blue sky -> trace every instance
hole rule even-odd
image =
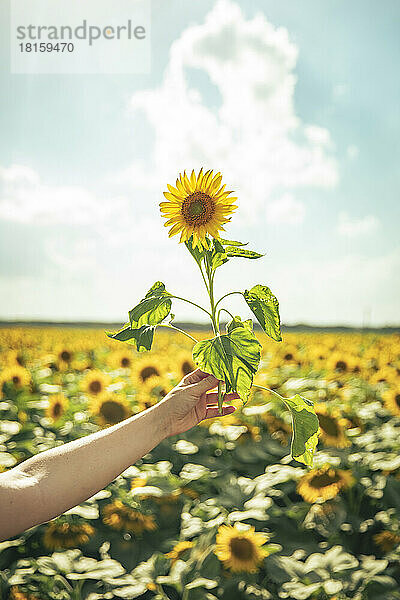
[[[153,282],[161,278],[172,292],[204,299],[199,276],[182,246],[168,239],[157,210],[164,188],[184,169],[204,167],[221,170],[229,189],[238,190],[239,208],[228,229],[229,236],[250,241],[252,247],[266,253],[265,259],[245,263],[239,260],[220,269],[218,291],[247,288],[259,282],[270,286],[279,298],[283,322],[370,324],[399,323],[400,264],[399,221],[399,45],[397,28],[400,6],[396,1],[303,2],[256,0],[252,2],[152,0],[152,69],[150,75],[12,75],[9,68],[7,11],[2,11],[0,78],[0,318],[99,319],[123,321],[127,312]],[[175,307],[177,318],[202,318],[183,306]],[[230,307],[247,317],[239,300]]]

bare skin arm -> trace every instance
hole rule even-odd
[[[218,381],[212,376],[197,370],[187,376],[158,404],[116,425],[38,454],[10,470],[0,475],[0,540],[8,539],[35,525],[48,521],[80,503],[102,489],[126,469],[147,453],[165,438],[186,431],[205,419],[218,416],[217,394],[207,392],[216,387]],[[235,410],[233,406],[224,406],[224,414],[229,414]],[[229,394],[231,399],[236,398],[237,394]]]

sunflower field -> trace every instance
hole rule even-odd
[[[290,459],[291,419],[284,406],[263,390],[254,390],[248,403],[226,417],[205,421],[186,433],[165,440],[95,496],[51,522],[36,527],[0,545],[0,599],[26,600],[127,598],[186,600],[276,599],[313,600],[400,600],[400,337],[396,335],[309,333],[287,333],[279,345],[262,334],[262,363],[254,382],[286,395],[300,393],[313,402],[320,423],[320,438],[312,469]],[[155,404],[193,367],[190,341],[177,333],[160,332],[150,353],[141,354],[105,336],[101,329],[10,328],[0,330],[0,470],[4,471],[35,454],[106,427]],[[196,338],[206,339],[210,334],[196,332]]]

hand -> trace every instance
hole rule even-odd
[[[183,378],[179,384],[171,390],[157,406],[162,407],[164,416],[167,422],[167,427],[168,435],[173,435],[181,433],[193,427],[203,420],[233,413],[236,409],[231,405],[223,406],[223,411],[222,415],[218,414],[218,393],[209,391],[217,387],[218,381],[215,377],[197,369]],[[225,399],[231,400],[239,398],[238,393],[229,393],[225,395]]]

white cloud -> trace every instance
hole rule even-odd
[[[295,225],[303,222],[305,214],[305,207],[303,203],[295,199],[291,194],[287,193],[280,198],[269,203],[266,209],[266,219],[269,224],[288,224]]]
[[[255,222],[259,212],[272,198],[302,187],[328,188],[336,185],[338,177],[337,164],[332,154],[332,145],[328,131],[315,125],[303,123],[296,113],[294,105],[295,71],[298,51],[285,28],[272,26],[261,13],[251,19],[246,19],[238,5],[228,0],[218,0],[205,18],[204,24],[189,26],[172,45],[162,84],[158,88],[135,92],[131,99],[131,110],[144,115],[154,130],[155,139],[151,166],[136,162],[117,178],[125,186],[129,180],[133,190],[139,193],[145,191],[152,202],[157,201],[166,181],[173,181],[179,170],[204,167],[221,170],[230,188],[238,191],[240,218]],[[211,108],[207,105],[207,93],[201,94],[189,69],[201,70],[218,90],[221,101],[220,106]]]
[[[52,224],[56,223],[80,225],[95,224],[106,221],[114,213],[127,204],[124,198],[99,198],[85,188],[78,186],[60,186],[48,185],[42,181],[38,173],[29,167],[21,165],[12,165],[8,167],[0,167],[0,219],[25,223],[33,223]]]
[[[380,222],[374,215],[367,215],[359,219],[352,219],[347,213],[343,212],[339,214],[339,221],[337,226],[337,230],[339,234],[350,237],[357,237],[373,233],[379,228]]]

